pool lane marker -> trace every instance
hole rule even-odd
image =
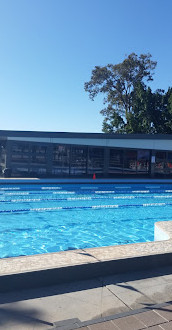
[[[148,185],[144,187],[146,188],[150,189],[148,188],[153,189],[160,189],[162,187],[155,185]]]
[[[141,196],[134,196],[130,195],[132,196],[105,196],[107,197],[102,196],[84,197],[77,197],[59,198],[39,198],[15,199],[1,200],[0,198],[0,203],[18,203],[20,202],[25,203],[32,202],[53,201],[76,201],[89,200],[114,199],[122,200],[127,199],[135,199],[144,198]],[[165,199],[172,199],[172,195],[163,196],[159,195],[160,196],[146,196],[146,198],[151,198],[160,199],[158,198]]]
[[[96,209],[105,208],[117,208],[120,206],[118,205],[98,205],[94,206],[91,206],[92,209]]]
[[[81,187],[79,188],[85,190],[89,190],[92,189],[90,190],[98,189],[98,187],[94,187],[90,186],[92,187]]]
[[[94,198],[90,197],[69,197],[65,199],[68,201],[74,201],[77,200],[75,201],[80,200],[91,200]],[[96,197],[96,199],[97,199],[97,198]]]
[[[57,194],[62,194],[60,195],[67,194],[75,194],[75,192],[67,191],[68,192],[64,191],[53,191],[49,190],[51,191],[43,191],[37,192],[39,191],[31,192],[8,192],[0,193],[0,195],[6,195],[4,196],[9,195],[38,195],[42,194],[40,195]]]
[[[95,193],[100,194],[104,194],[115,193],[115,191],[95,191]]]
[[[131,187],[129,186],[115,186],[116,189],[131,189]]]
[[[108,194],[119,193],[119,190],[118,192],[116,191],[95,191],[96,194]],[[133,190],[130,192],[135,193],[148,193],[151,191],[147,190]],[[124,192],[122,191],[120,192],[124,193],[125,191]],[[127,192],[128,194],[128,191]]]
[[[134,199],[138,197],[132,196],[114,196],[116,197],[111,196],[107,196],[106,198],[103,196],[96,196],[94,197],[77,197],[59,198],[46,198],[48,199],[43,198],[39,198],[31,199],[33,198],[23,199],[14,199],[4,200],[0,200],[0,203],[8,203],[12,202],[14,203],[23,202],[23,203],[27,202],[31,202],[48,201],[70,201],[87,200],[93,200],[110,199]]]
[[[0,190],[6,191],[7,190],[20,190],[20,188],[18,187],[7,187],[9,188],[5,187],[1,187],[3,188],[0,188]]]
[[[81,194],[82,190],[70,191],[65,191],[59,190],[61,191],[47,190],[39,190],[41,191],[35,190],[37,191],[27,192],[23,191],[17,192],[8,192],[4,191],[0,192],[1,197],[2,196],[14,195],[40,195],[44,194],[47,195],[52,194],[65,195]],[[144,194],[151,193],[149,194],[160,193],[172,193],[172,190],[163,190],[165,189],[157,191],[149,190],[137,190],[127,191],[119,190],[105,191],[107,190],[102,191],[96,190],[97,191],[91,190],[87,191],[85,190],[84,194],[88,194],[88,193],[92,195],[99,194],[97,195],[112,194],[116,195],[123,194],[127,194],[131,193],[138,194]],[[135,197],[138,198],[139,198],[139,196]]]
[[[172,203],[148,203],[146,204],[141,204],[115,205],[102,205],[84,206],[77,206],[65,207],[61,207],[37,208],[20,209],[6,210],[0,210],[0,213],[13,213],[26,212],[35,211],[39,212],[44,211],[65,210],[90,209],[105,209],[118,208],[137,207],[142,207],[167,206],[172,205]]]
[[[163,195],[165,196],[158,195],[160,196],[156,195],[158,196],[153,196],[153,198],[159,198],[163,199],[164,198],[172,198],[172,195],[166,195],[168,196]]]
[[[27,192],[21,192],[17,193],[6,193],[3,195],[28,195],[31,193]]]
[[[134,199],[138,197],[134,196],[113,196],[115,197],[110,197],[108,198],[117,199]],[[103,198],[104,198],[104,197],[103,196]],[[107,197],[106,196],[106,198],[107,198]]]
[[[147,190],[133,190],[132,193],[149,193],[151,191]]]
[[[53,190],[53,194],[75,194],[75,192],[73,191],[62,191],[54,192]]]
[[[169,206],[167,205],[172,205],[172,203],[146,203],[141,205],[144,207],[147,206],[167,206],[165,205]]]
[[[41,187],[42,190],[57,190],[62,189],[62,187]]]

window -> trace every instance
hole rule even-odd
[[[135,150],[125,150],[124,153],[124,174],[136,174],[137,166],[137,151]]]
[[[61,175],[64,174],[69,174],[70,153],[70,148],[69,146],[61,145],[56,145],[53,149],[53,165],[52,174],[57,174]]]
[[[21,166],[23,167],[14,167],[12,170],[12,172],[13,176],[24,177],[28,177],[29,173],[29,171],[28,167]]]
[[[108,169],[109,174],[118,173],[122,173],[123,169],[123,152],[122,150],[114,149],[110,149],[109,160],[109,171]]]
[[[45,176],[47,172],[47,169],[43,167],[32,167],[30,170],[30,176]]]
[[[32,153],[34,153],[45,154],[47,151],[47,147],[46,146],[42,146],[36,145],[31,147],[33,148],[31,149]]]
[[[11,161],[13,162],[24,163],[28,162],[29,158],[29,154],[21,154],[23,153],[15,154],[15,153],[11,155]]]
[[[104,167],[104,149],[102,148],[94,148],[89,147],[88,154],[88,172],[89,174],[98,173],[103,173]]]
[[[168,152],[167,156],[166,169],[166,174],[172,174],[172,152]]]
[[[34,145],[33,147],[32,145],[31,152],[31,163],[35,163],[44,164],[47,162],[47,158],[46,154],[47,152],[47,148],[46,146]]]
[[[29,145],[25,144],[14,144],[12,147],[12,153],[25,153],[29,152]]]
[[[148,173],[149,169],[150,152],[149,150],[138,150],[137,153],[137,172],[142,173]]]
[[[23,163],[27,163],[29,160],[29,145],[25,144],[14,144],[13,146],[12,144],[11,155],[11,161],[14,162]]]
[[[165,172],[166,156],[166,152],[158,151],[157,150],[155,157],[155,173],[160,174],[164,174]]]
[[[71,153],[71,161],[70,174],[73,175],[81,175],[86,174],[86,170],[87,156],[87,148],[78,146],[72,146]]]

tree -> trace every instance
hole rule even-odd
[[[161,119],[156,121],[158,121],[158,127],[161,131],[161,133],[165,133],[170,134],[172,133],[172,88],[169,88],[167,92],[161,91],[161,103],[159,107],[159,111],[161,115],[160,118]]]
[[[137,88],[146,88],[145,82],[153,80],[153,72],[155,68],[157,63],[151,60],[152,55],[148,54],[142,54],[139,56],[134,53],[132,53],[121,63],[115,65],[109,64],[103,67],[96,66],[92,72],[91,79],[90,81],[85,83],[85,91],[89,93],[91,100],[94,100],[97,95],[101,93],[104,94],[104,104],[107,104],[106,108],[100,111],[103,116],[105,117],[103,123],[103,132],[125,132],[130,131],[129,127],[131,123],[131,121],[133,110],[133,94]]]
[[[141,84],[136,86],[132,94],[132,111],[130,114],[127,127],[126,128],[126,133],[151,133],[172,134],[172,88],[169,88],[167,92],[163,90],[159,89],[153,93],[150,87],[146,87]]]
[[[153,133],[153,122],[152,115],[154,111],[154,102],[152,92],[149,86],[147,89],[142,83],[139,83],[135,88],[131,94],[131,98],[132,110],[129,115],[128,118],[128,122],[126,126],[126,132],[129,133]]]

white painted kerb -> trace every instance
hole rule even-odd
[[[172,221],[161,221],[163,222],[159,222],[155,223],[154,228],[154,239],[155,241],[170,240],[168,239],[172,238]]]

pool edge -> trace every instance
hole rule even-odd
[[[155,225],[162,229],[168,234],[170,238],[166,240],[152,242],[113,246],[80,250],[67,251],[54,253],[49,253],[42,255],[26,256],[0,259],[0,292],[6,292],[54,285],[62,283],[88,279],[98,277],[112,275],[127,272],[144,270],[158,268],[156,267],[168,266],[172,264],[172,221],[158,222]]]

